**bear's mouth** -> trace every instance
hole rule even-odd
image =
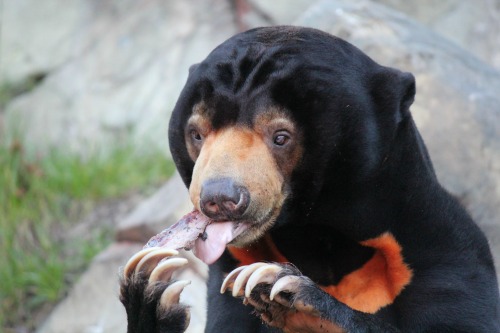
[[[242,221],[225,221],[221,222],[212,220],[197,210],[194,210],[184,216],[176,223],[150,239],[144,247],[163,247],[167,248],[193,250],[194,254],[201,260],[207,264],[212,264],[222,255],[227,245],[231,243],[251,227],[253,223]]]
[[[214,222],[207,225],[203,235],[195,240],[193,251],[198,258],[207,264],[212,264],[222,255],[227,245],[241,235],[250,228],[250,223],[246,222],[238,222],[229,221],[225,222]]]

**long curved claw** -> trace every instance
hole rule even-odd
[[[191,282],[192,281],[185,280],[181,280],[173,283],[166,288],[163,292],[160,299],[160,304],[164,309],[168,309],[172,304],[177,304],[179,303],[180,295],[186,286],[190,284]]]
[[[233,297],[237,297],[240,293],[241,290],[243,286],[248,280],[252,273],[259,268],[265,265],[268,265],[265,263],[260,262],[249,265],[242,270],[237,277],[234,283],[232,293]]]
[[[180,257],[171,257],[179,254],[177,250],[155,247],[141,250],[129,259],[123,270],[123,276],[120,280],[120,300],[125,307],[128,315],[128,326],[130,331],[142,330],[151,331],[142,325],[141,320],[142,316],[146,316],[148,321],[147,327],[170,327],[174,322],[175,332],[184,332],[189,324],[190,318],[189,307],[179,302],[181,293],[191,282],[186,280],[180,281],[171,280],[173,273],[178,269],[188,264],[188,260]]]
[[[126,264],[123,271],[123,275],[125,278],[129,278],[131,276],[135,269],[137,265],[143,257],[152,252],[160,248],[153,247],[151,248],[144,249],[138,252],[131,257]]]
[[[248,280],[246,284],[245,291],[245,297],[249,298],[253,289],[256,285],[260,283],[264,283],[271,284],[275,280],[277,275],[282,269],[280,266],[272,264],[265,264],[267,265],[257,268],[253,273]]]
[[[283,291],[293,292],[297,292],[301,282],[301,277],[299,276],[288,275],[277,280],[271,290],[269,298],[271,299],[269,300],[274,300],[275,296],[279,293]]]
[[[245,266],[241,266],[236,269],[235,269],[228,274],[224,280],[221,286],[220,292],[221,294],[225,293],[225,292],[230,285],[230,284],[234,284],[234,282],[236,278],[241,271],[247,267],[246,264]]]
[[[166,258],[171,256],[178,255],[178,251],[172,249],[156,248],[155,250],[147,254],[140,260],[135,269],[135,273],[141,272],[144,276],[148,276],[158,264],[162,260]]]
[[[169,281],[174,271],[179,268],[187,264],[188,260],[184,258],[169,258],[169,259],[161,261],[153,270],[150,275],[149,279],[149,283],[153,283],[159,281]]]

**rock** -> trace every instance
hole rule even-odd
[[[244,13],[243,20],[246,24],[248,28],[261,26],[276,25],[284,25],[289,24],[299,17],[302,13],[314,3],[308,0],[296,0],[292,1],[286,0],[275,0],[271,1],[261,0],[248,0],[248,11]]]
[[[86,0],[74,0],[70,1],[56,0],[37,1],[33,0],[7,0],[2,2],[2,27],[0,43],[0,77],[3,81],[16,83],[33,74],[50,72],[61,66],[67,61],[81,52],[83,46],[77,42],[81,30],[91,17],[91,6],[86,5]]]
[[[188,192],[177,171],[169,180],[166,184],[161,187],[156,193],[141,203],[127,216],[118,224],[117,228],[116,237],[118,241],[132,241],[146,243],[151,237],[179,220],[184,215],[192,210],[193,206],[190,201]]]
[[[496,0],[469,1],[453,0],[428,0],[412,1],[390,0],[375,0],[375,1],[389,6],[402,12],[449,39],[465,49],[476,55],[484,61],[500,70],[500,36],[498,33],[500,30],[500,1]]]
[[[476,57],[437,34],[413,21],[404,15],[389,8],[369,1],[354,2],[346,0],[322,1],[308,10],[294,23],[314,27],[342,37],[360,48],[381,64],[398,68],[416,74],[417,94],[412,113],[429,150],[439,179],[444,186],[462,201],[483,230],[487,231],[497,263],[500,259],[500,157],[500,75],[498,71],[480,61]]]
[[[199,1],[194,0],[178,1],[153,0],[149,1],[83,1],[77,1],[78,13],[83,16],[72,20],[81,23],[73,31],[70,23],[71,49],[77,53],[65,62],[57,66],[57,70],[49,74],[34,91],[16,98],[6,107],[5,124],[7,135],[19,137],[20,141],[39,154],[57,146],[60,150],[85,154],[112,148],[118,144],[130,144],[142,150],[166,151],[168,116],[187,77],[189,65],[202,60],[213,48],[236,32],[233,16],[229,2],[221,0]],[[36,15],[30,11],[30,3],[37,9],[36,0],[24,0],[28,17]],[[56,9],[47,15],[50,22],[59,20]],[[15,29],[15,25],[5,27],[6,34]]]
[[[126,313],[118,298],[118,276],[119,268],[123,266],[130,257],[142,247],[138,244],[126,243],[112,245],[105,251],[95,258],[88,270],[84,273],[65,299],[57,306],[43,325],[39,328],[38,333],[65,333],[69,332],[82,333],[126,332]]]

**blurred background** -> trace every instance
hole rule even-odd
[[[187,76],[189,66],[204,59],[213,48],[235,33],[259,26],[293,24],[318,28],[350,41],[380,63],[414,73],[417,80],[417,94],[412,113],[431,153],[439,179],[449,191],[461,200],[487,235],[498,263],[500,251],[500,0],[463,1],[459,0],[360,0],[43,0],[0,0],[0,332],[17,333],[84,332],[82,333],[126,332],[125,312],[117,300],[119,267],[152,235],[171,224],[190,209],[186,191],[169,159],[167,129],[169,116]],[[193,281],[182,296],[184,301],[193,306],[190,332],[203,332],[206,267],[187,253],[182,254],[190,259],[190,265],[178,274]]]

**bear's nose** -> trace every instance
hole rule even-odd
[[[205,215],[212,219],[222,221],[240,219],[248,207],[250,200],[249,191],[243,186],[236,184],[231,178],[220,178],[205,181],[202,185],[200,197],[200,208]]]

